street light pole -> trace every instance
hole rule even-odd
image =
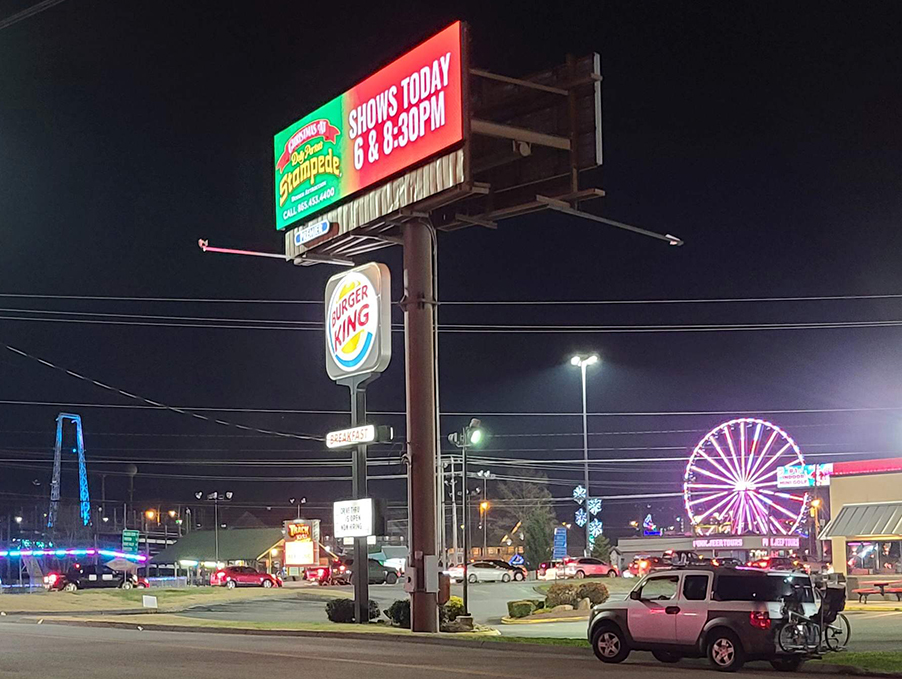
[[[586,544],[584,556],[590,556],[591,548],[589,500],[591,496],[589,476],[588,431],[587,408],[587,367],[599,361],[598,356],[594,354],[588,357],[574,356],[571,360],[571,364],[580,368],[581,374],[582,412],[584,455],[584,484],[586,491],[584,502],[586,516],[585,533],[585,540]]]
[[[462,491],[463,511],[463,558],[463,615],[469,616],[468,599],[469,572],[468,567],[470,548],[469,524],[470,506],[468,486],[468,450],[470,445],[478,446],[484,441],[484,433],[479,419],[473,418],[468,426],[464,427],[462,431],[450,434],[448,438],[451,443],[461,451],[463,487]]]

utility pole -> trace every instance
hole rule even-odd
[[[456,496],[456,474],[454,457],[450,456],[450,468],[452,511],[452,544],[454,556],[454,562],[457,563],[459,559],[459,548],[458,537],[460,528],[459,527],[457,507]]]
[[[411,596],[411,629],[415,632],[438,632],[437,591],[427,591],[427,570],[438,569],[436,554],[436,410],[434,298],[432,240],[434,234],[428,220],[420,218],[406,223],[403,228],[404,295],[402,303],[405,321],[407,428],[409,467],[409,556],[416,573],[416,580]]]

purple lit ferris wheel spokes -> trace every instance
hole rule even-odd
[[[740,418],[723,424],[712,430],[699,442],[691,456],[684,475],[684,499],[687,512],[694,525],[714,523],[726,524],[732,532],[773,533],[775,528],[781,535],[794,531],[802,521],[807,505],[807,497],[777,491],[777,467],[787,464],[803,464],[804,460],[795,442],[779,427],[760,419]]]

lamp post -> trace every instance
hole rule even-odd
[[[479,446],[484,440],[485,434],[481,427],[480,419],[473,418],[468,425],[459,432],[455,432],[449,435],[448,439],[453,445],[461,450],[463,487],[462,498],[464,504],[463,509],[463,539],[464,543],[463,550],[464,554],[463,567],[463,601],[464,615],[469,617],[468,600],[468,565],[470,548],[469,529],[469,495],[467,486],[468,466],[468,459],[467,454],[470,446]]]
[[[588,429],[587,420],[587,367],[598,362],[600,358],[595,354],[588,356],[582,356],[576,355],[571,358],[571,364],[580,368],[581,374],[582,400],[582,409],[584,452],[584,483],[586,490],[585,504],[587,519],[585,526],[586,547],[583,556],[589,556],[591,551],[591,542],[588,515],[589,500],[591,496],[589,481]]]
[[[489,470],[479,470],[476,475],[483,479],[484,483],[482,500],[480,504],[481,519],[483,527],[483,545],[482,558],[485,559],[487,555],[487,517],[490,506],[487,494],[487,481],[495,476]]]
[[[223,492],[215,491],[206,495],[206,499],[214,502],[214,529],[215,557],[216,567],[219,568],[219,539],[218,535],[219,529],[219,515],[218,506],[220,501],[230,501],[234,494],[230,491]],[[204,494],[201,490],[195,493],[195,497],[199,500],[203,498]]]
[[[302,517],[302,506],[307,503],[307,498],[303,497],[299,498],[292,497],[288,499],[291,505],[296,505],[297,509],[297,518],[299,521]]]

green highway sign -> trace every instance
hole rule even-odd
[[[140,533],[138,530],[131,530],[127,529],[122,531],[122,552],[127,553],[137,553]]]

